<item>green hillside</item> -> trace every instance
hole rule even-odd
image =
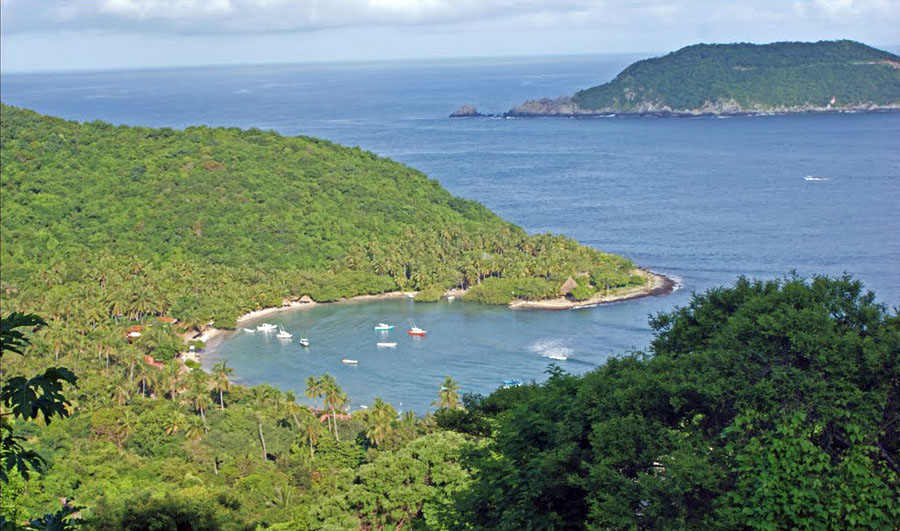
[[[639,61],[629,66],[610,82],[578,92],[572,99],[582,111],[629,112],[694,111],[702,109],[725,112],[810,109],[870,107],[900,105],[900,57],[856,42],[840,41],[811,43],[785,42],[765,45],[743,44],[700,44],[686,47],[661,57]]]
[[[624,285],[633,266],[628,260],[586,248],[563,236],[530,236],[475,202],[455,197],[419,171],[365,151],[307,137],[286,137],[254,129],[191,127],[183,131],[67,121],[4,105],[2,109],[2,272],[6,293],[53,294],[58,305],[69,298],[105,300],[106,317],[128,316],[133,319],[169,313],[196,321],[214,318],[226,325],[246,310],[280,304],[283,297],[307,294],[320,301],[397,289],[467,288],[488,279],[516,284],[522,279],[533,299],[551,295],[566,277],[582,270]],[[46,312],[46,296],[41,303],[29,302],[26,307]]]

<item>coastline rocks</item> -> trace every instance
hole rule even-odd
[[[509,110],[503,117],[606,117],[619,115],[632,116],[675,117],[728,116],[769,115],[820,113],[888,112],[900,111],[900,104],[881,104],[867,103],[852,105],[838,105],[830,104],[823,106],[809,104],[800,106],[767,106],[759,104],[743,106],[733,99],[717,100],[713,102],[707,101],[699,108],[689,109],[674,109],[659,101],[643,100],[634,103],[625,108],[608,107],[596,109],[583,109],[570,97],[561,97],[554,99],[547,98],[536,100],[530,100]]]
[[[450,114],[449,117],[453,118],[466,117],[481,117],[486,115],[479,113],[475,105],[467,104],[462,106]]]
[[[582,109],[573,101],[571,97],[561,97],[556,99],[544,98],[537,100],[529,100],[522,104],[514,107],[507,112],[504,116],[515,117],[561,116],[576,116],[580,115],[593,114],[593,111],[586,111]]]

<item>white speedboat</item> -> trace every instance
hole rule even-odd
[[[281,339],[288,339],[292,338],[292,334],[286,331],[282,326],[276,336],[277,337]]]
[[[308,339],[306,338],[301,338],[299,341],[300,345],[304,347],[309,347],[310,343]]]
[[[568,359],[568,356],[565,354],[555,353],[551,353],[546,356],[547,358],[555,360],[564,361]]]
[[[376,346],[380,348],[395,348],[397,344],[396,342],[378,342],[377,341]]]
[[[257,329],[249,328],[243,328],[244,331],[248,333],[254,333],[256,330]]]
[[[276,325],[268,323],[261,323],[263,324],[257,326],[256,329],[260,331],[269,331],[274,330],[278,328]]]
[[[384,323],[378,323],[378,325],[374,327],[374,330],[379,331],[387,331],[392,330],[395,326]]]
[[[346,358],[342,358],[341,362],[345,364],[353,365],[357,365],[358,364],[358,360]]]

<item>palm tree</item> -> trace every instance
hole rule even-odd
[[[263,461],[267,461],[267,451],[262,426],[262,413],[268,406],[270,402],[276,403],[280,402],[280,392],[268,385],[260,385],[252,388],[251,393],[256,409],[255,413],[258,421],[258,432],[261,444]]]
[[[214,388],[219,394],[221,410],[224,410],[223,391],[229,390],[231,385],[227,377],[234,372],[234,369],[227,367],[227,360],[223,360],[221,363],[217,364],[213,367],[213,382]]]
[[[365,435],[376,447],[380,447],[384,440],[392,432],[392,424],[396,418],[397,414],[393,407],[386,403],[380,398],[376,398],[369,413],[369,424],[366,430]]]
[[[440,409],[457,409],[461,407],[459,399],[459,392],[460,387],[458,383],[452,380],[451,376],[447,376],[441,386],[439,393],[439,399],[431,404],[438,405]]]
[[[306,387],[305,392],[305,396],[313,401],[315,407],[317,404],[317,399],[323,395],[322,388],[322,381],[314,376],[310,375],[305,382]]]
[[[344,403],[346,399],[346,395],[342,391],[341,387],[337,385],[335,378],[329,374],[324,374],[321,379],[322,390],[325,400],[331,411],[331,419],[333,422],[334,435],[336,440],[339,440],[336,418],[336,410],[340,408]]]
[[[212,402],[209,395],[210,387],[210,382],[209,375],[202,370],[196,369],[191,371],[189,378],[188,385],[190,401],[191,406],[199,413],[203,424],[204,430],[206,430],[206,422],[204,409],[208,407]]]
[[[322,434],[322,428],[319,420],[308,408],[304,408],[299,411],[302,419],[300,423],[301,427],[301,437],[309,446],[310,458],[313,458],[314,452],[314,448]]]

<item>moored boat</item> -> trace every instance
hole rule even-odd
[[[378,325],[374,327],[374,330],[379,331],[387,331],[392,330],[395,326],[384,323],[378,323]]]
[[[341,362],[345,364],[353,365],[357,365],[358,364],[358,360],[346,358],[342,358]]]
[[[309,347],[310,343],[308,339],[306,338],[301,338],[299,341],[300,345],[304,347]]]
[[[256,330],[257,329],[249,328],[243,328],[244,331],[248,333],[254,333]]]
[[[395,348],[397,344],[396,342],[378,342],[377,341],[376,346],[382,348]]]
[[[263,324],[257,326],[256,329],[260,331],[270,331],[278,328],[276,325],[268,323],[261,323]]]
[[[292,336],[292,334],[288,332],[281,326],[279,331],[276,337],[283,339],[290,339]]]
[[[423,329],[417,327],[414,321],[410,318],[410,328],[407,333],[408,335],[419,336],[424,337],[427,332]]]

